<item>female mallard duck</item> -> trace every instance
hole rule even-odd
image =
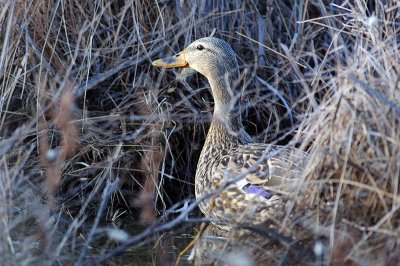
[[[245,222],[258,223],[266,221],[276,207],[276,203],[280,202],[280,196],[269,192],[268,188],[299,176],[308,156],[303,152],[297,149],[258,143],[253,143],[250,137],[243,128],[237,101],[239,97],[235,92],[235,85],[239,80],[239,69],[235,53],[225,41],[212,37],[207,37],[195,41],[180,53],[172,57],[157,60],[153,62],[154,66],[162,68],[190,68],[198,72],[207,78],[210,85],[215,104],[212,122],[198,162],[195,180],[195,188],[196,198],[200,198],[220,188],[224,188],[221,192],[211,198],[200,203],[199,207],[206,217],[221,219],[232,219],[237,222]]]

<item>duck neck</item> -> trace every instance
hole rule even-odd
[[[243,130],[241,119],[239,100],[236,91],[238,80],[238,74],[234,76],[227,74],[220,75],[216,74],[213,78],[208,78],[211,88],[215,104],[214,107],[213,120],[211,125],[211,129],[218,128],[220,137],[232,139],[236,139],[241,142]]]

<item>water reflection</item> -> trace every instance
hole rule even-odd
[[[293,240],[282,235],[276,231],[262,227],[255,227],[252,230],[235,228],[228,231],[220,229],[210,224],[207,227],[201,237],[196,243],[189,258],[195,266],[206,265],[296,265],[310,259],[309,252],[298,244]]]
[[[293,265],[298,265],[315,261],[309,251],[297,241],[289,237],[293,228],[278,232],[279,224],[270,222],[270,224],[248,226],[244,225],[226,230],[222,229],[210,224],[196,236],[196,230],[193,230],[193,223],[183,223],[178,227],[165,233],[157,233],[149,235],[149,237],[133,247],[125,249],[123,253],[106,261],[105,265],[173,265],[178,261],[178,265]],[[118,247],[120,243],[98,239],[91,249],[93,259]],[[117,227],[126,231],[131,236],[137,235],[146,230],[146,226],[134,223],[135,218],[128,222],[119,224]],[[193,248],[188,252],[182,252],[195,239]]]

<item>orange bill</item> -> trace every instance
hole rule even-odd
[[[181,53],[175,56],[171,57],[164,58],[153,61],[152,64],[154,66],[162,68],[184,68],[189,67],[189,66],[185,60],[184,51],[181,52]]]

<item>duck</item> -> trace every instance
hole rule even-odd
[[[238,88],[240,81],[239,65],[235,53],[229,44],[223,40],[215,37],[206,37],[196,40],[179,53],[171,57],[163,58],[153,61],[152,65],[159,68],[189,68],[199,73],[208,80],[214,101],[214,109],[210,126],[198,162],[195,177],[195,193],[196,199],[202,199],[199,204],[199,208],[206,217],[211,219],[214,224],[227,230],[234,223],[244,223],[257,224],[267,222],[278,211],[283,211],[284,205],[283,198],[289,194],[288,190],[284,193],[274,192],[274,187],[292,187],[300,178],[309,158],[308,154],[298,148],[261,143],[255,143],[243,127],[240,109],[240,94]]]

